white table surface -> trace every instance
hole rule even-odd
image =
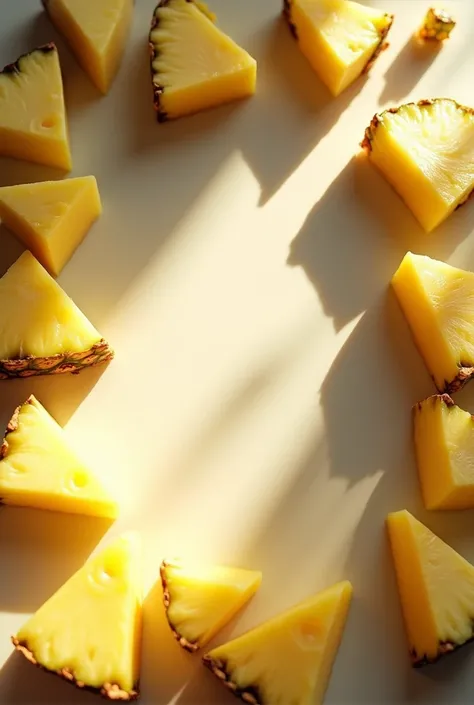
[[[279,16],[279,0],[213,0],[220,26],[258,58],[258,93],[252,100],[163,126],[156,124],[151,104],[147,36],[154,0],[137,0],[133,32],[122,69],[108,97],[98,95],[35,0],[0,0],[0,64],[5,65],[41,43],[56,40],[63,65],[75,174],[97,176],[105,211],[60,277],[60,283],[116,348],[117,358],[107,369],[66,377],[0,383],[0,420],[3,426],[15,406],[33,391],[65,427],[69,437],[124,502],[123,516],[113,527],[92,519],[5,508],[0,511],[0,673],[1,705],[84,705],[98,701],[12,657],[9,635],[71,575],[100,543],[130,527],[143,531],[146,551],[146,623],[142,681],[143,705],[227,705],[234,701],[195,658],[180,651],[165,625],[159,588],[152,589],[162,557],[175,554],[263,569],[264,585],[250,606],[216,641],[232,636],[341,578],[352,580],[356,594],[326,700],[333,705],[468,703],[474,696],[474,651],[468,647],[427,671],[411,671],[383,522],[387,512],[407,507],[474,562],[473,513],[426,514],[421,506],[411,443],[411,405],[435,391],[387,284],[408,248],[474,269],[474,203],[470,203],[430,236],[424,235],[407,209],[365,159],[356,158],[364,129],[376,111],[410,99],[445,96],[474,104],[474,3],[464,0],[450,3],[460,23],[440,52],[417,52],[409,39],[430,3],[416,0],[384,0],[375,4],[397,14],[388,48],[365,81],[360,81],[337,99],[332,100],[304,61]],[[19,162],[0,160],[1,185],[50,178],[52,171]],[[22,248],[2,229],[0,245],[0,274],[17,258]],[[474,410],[474,385],[457,398],[467,408]]]

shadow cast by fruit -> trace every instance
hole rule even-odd
[[[410,36],[390,65],[384,76],[385,84],[379,98],[379,105],[383,106],[390,101],[398,101],[408,96],[439,57],[442,49],[442,44],[437,42],[420,44],[414,36]]]

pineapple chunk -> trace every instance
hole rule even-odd
[[[233,693],[252,705],[316,705],[322,702],[342,636],[352,595],[352,585],[346,581],[338,584],[305,601],[238,638],[211,651],[204,659],[204,663]]]
[[[72,167],[66,118],[61,71],[58,53],[55,45],[51,43],[22,56],[13,64],[7,66],[0,74],[0,155],[21,159],[70,171]]]
[[[385,39],[391,27],[394,17],[379,10],[348,0],[284,0],[284,13],[303,54],[334,96],[339,95],[362,74],[368,72],[382,50],[389,46]]]
[[[79,62],[97,88],[104,94],[108,92],[121,64],[132,23],[134,0],[47,0],[43,0],[43,4],[56,27],[65,37]]]
[[[471,414],[459,408],[448,395],[435,395],[416,405],[414,409],[414,432],[417,463],[426,508],[431,510],[442,509],[461,509],[474,508],[474,419]]]
[[[78,687],[97,691],[110,700],[128,701],[137,699],[139,694],[139,677],[141,642],[142,601],[141,573],[142,569],[140,543],[137,536],[130,534],[117,539],[99,554],[93,557],[56,592],[26,623],[12,640],[17,650],[35,665],[57,675]]]
[[[402,309],[411,329],[415,341],[429,371],[439,391],[451,393],[459,390],[474,374],[474,273],[456,268],[442,262],[408,252],[393,277],[392,284]]]
[[[117,517],[117,506],[93,474],[85,465],[69,445],[61,428],[33,395],[28,400],[16,409],[8,425],[3,443],[0,447],[0,503],[109,518],[113,519]]]
[[[113,351],[75,304],[27,250],[10,268],[0,280],[0,379],[72,372],[77,373],[89,366],[94,366],[113,359]]]
[[[217,566],[201,566],[183,565],[179,562],[164,561],[160,569],[167,618],[173,632],[182,647],[192,652],[204,646],[229,622],[260,587],[262,576],[261,572]]]
[[[420,30],[419,35],[423,40],[428,40],[443,41],[449,37],[456,24],[455,21],[449,13],[442,9],[438,8],[429,8],[424,20],[424,22]]]
[[[5,225],[20,238],[52,276],[58,276],[64,266],[69,260],[102,210],[96,179],[92,176],[63,180],[11,186],[0,188],[0,217]]]
[[[257,63],[249,54],[214,25],[214,17],[201,2],[194,0],[162,0],[155,9],[150,36],[152,77],[155,109],[160,122],[191,114],[255,94]]]
[[[451,652],[474,638],[474,567],[408,512],[405,510],[390,514],[387,518],[387,523],[412,662],[417,667],[436,661],[444,654]]]
[[[411,103],[375,115],[365,134],[362,145],[367,151],[370,159],[405,202],[426,232],[430,232],[439,225],[458,207],[467,201],[474,188],[474,109],[458,104],[455,100],[442,98]]]

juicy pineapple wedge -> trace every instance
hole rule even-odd
[[[28,400],[16,409],[8,425],[4,439],[0,449],[0,503],[109,518],[113,519],[117,517],[117,504],[108,494],[98,480],[70,446],[62,429],[33,395]]]
[[[261,584],[262,576],[261,572],[218,566],[201,566],[182,563],[178,561],[163,561],[160,570],[167,618],[173,633],[182,647],[192,652],[206,645],[237,613],[255,593]]]
[[[414,407],[414,436],[417,462],[425,505],[427,509],[461,509],[474,508],[474,419],[471,414],[459,408],[449,395],[434,395]]]
[[[346,581],[338,584],[305,601],[238,638],[211,651],[204,659],[205,665],[236,695],[251,705],[318,705],[322,702],[330,677],[333,665],[343,633],[352,595],[352,585]]]
[[[257,65],[255,60],[242,48],[215,26],[214,17],[203,3],[196,0],[161,0],[155,10],[150,34],[151,64],[155,108],[160,122],[195,113],[255,94]]]
[[[460,105],[455,100],[442,98],[411,103],[375,115],[365,134],[362,146],[366,149],[370,159],[405,202],[426,232],[430,232],[439,225],[458,207],[467,201],[474,188],[474,109]]]
[[[49,272],[52,276],[58,276],[65,265],[84,238],[92,224],[102,212],[101,202],[96,180],[93,176],[17,185],[0,188],[0,219],[26,246]]]
[[[13,64],[7,66],[0,74],[0,155],[25,160],[59,168],[69,172],[72,167],[64,100],[62,79],[58,53],[55,45],[51,43],[22,56]]]
[[[67,40],[78,61],[96,86],[104,95],[108,92],[120,66],[132,23],[134,0],[43,0],[43,4],[54,24]]]
[[[113,358],[113,351],[85,316],[33,256],[27,250],[10,268],[0,280],[0,379],[72,372],[77,373],[86,368],[106,362]]]
[[[412,662],[417,667],[436,661],[445,654],[451,652],[474,638],[474,567],[408,512],[400,511],[388,516],[387,523]]]
[[[284,14],[297,41],[302,52],[308,60],[312,67],[334,96],[339,95],[363,73],[368,71],[382,50],[388,46],[385,40],[393,21],[393,16],[382,11],[347,0],[284,0]]]
[[[105,698],[116,701],[130,701],[138,698],[141,642],[142,592],[141,580],[142,564],[140,541],[134,533],[118,538],[99,554],[93,557],[56,592],[26,623],[12,639],[14,646],[33,664],[64,679],[77,687],[100,692]]]
[[[438,390],[442,393],[450,393],[459,390],[474,374],[474,273],[459,269],[442,262],[408,252],[392,279],[392,285],[412,332],[414,339]]]

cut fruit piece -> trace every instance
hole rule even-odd
[[[368,72],[382,50],[388,47],[386,37],[391,27],[394,17],[382,11],[347,0],[284,0],[284,14],[303,54],[333,95],[337,96],[364,73]]]
[[[255,60],[242,48],[215,26],[213,17],[204,4],[195,0],[161,0],[154,13],[150,37],[152,77],[155,109],[160,122],[191,114],[255,94],[257,65]]]
[[[179,562],[164,561],[160,569],[167,619],[174,634],[182,647],[192,652],[206,645],[237,613],[255,593],[261,584],[262,576],[261,572],[217,566],[203,566],[183,565]]]
[[[28,400],[16,409],[7,427],[3,443],[0,447],[0,503],[48,510],[103,517],[113,519],[117,517],[118,511],[117,505],[92,473],[69,445],[62,429],[33,395]]]
[[[134,0],[95,0],[91,1],[81,0],[43,0],[43,4],[54,24],[67,40],[80,64],[103,95],[107,93],[119,69],[126,46],[132,22]]]
[[[404,510],[388,515],[387,522],[401,602],[413,666],[418,667],[435,661],[443,655],[451,652],[474,638],[474,567],[408,512]]]
[[[238,638],[211,651],[204,659],[204,663],[233,693],[252,705],[315,705],[322,702],[342,636],[352,595],[352,585],[344,581],[305,601]]]
[[[0,74],[0,155],[34,162],[68,171],[72,168],[65,109],[61,71],[58,53],[55,45],[51,43],[22,56],[13,64],[7,66]]]
[[[426,232],[430,232],[439,225],[458,207],[467,201],[474,188],[474,109],[463,106],[451,99],[442,98],[411,103],[376,114],[367,130],[361,146],[366,149],[370,159],[405,202]]]
[[[439,8],[429,8],[424,20],[424,22],[420,30],[419,35],[423,40],[428,40],[443,41],[449,37],[456,24],[456,22],[450,14],[444,10]]]
[[[469,381],[474,374],[474,273],[456,268],[442,262],[408,252],[393,277],[392,284],[402,309],[411,329],[415,341],[429,371],[439,391],[451,393],[457,391]]]
[[[31,662],[39,667],[59,676],[78,687],[97,691],[110,700],[128,701],[138,699],[141,641],[142,605],[142,562],[140,541],[135,534],[128,534],[116,540],[99,554],[93,557],[54,594],[26,623],[12,640],[16,648]]]
[[[77,373],[88,367],[112,360],[114,352],[75,304],[28,250],[10,268],[0,280],[0,379],[72,372]]]
[[[3,223],[22,240],[51,275],[57,276],[84,238],[92,224],[102,212],[101,202],[96,180],[93,176],[19,185],[0,188],[0,217]]]
[[[474,508],[474,419],[471,414],[459,408],[448,395],[435,395],[416,405],[414,409],[414,433],[417,462],[425,506],[429,510],[444,509],[456,510]]]

